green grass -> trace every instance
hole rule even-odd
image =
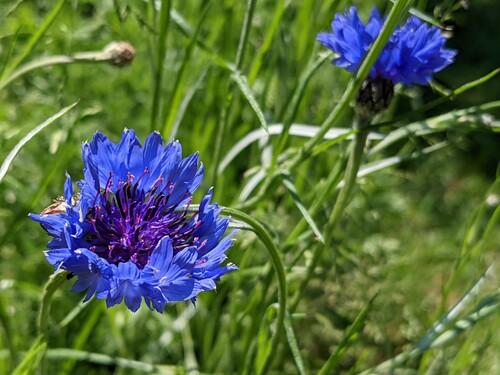
[[[244,374],[262,373],[285,374],[492,374],[500,371],[499,349],[500,306],[498,269],[500,180],[497,173],[499,120],[498,57],[495,35],[480,31],[495,26],[495,0],[484,0],[464,11],[455,1],[413,2],[413,6],[437,22],[455,26],[456,37],[448,42],[460,52],[454,64],[437,75],[432,87],[399,88],[390,109],[372,127],[360,161],[361,174],[343,199],[338,186],[344,178],[351,142],[346,136],[328,140],[314,134],[312,126],[321,127],[321,135],[331,128],[352,129],[354,115],[350,103],[383,42],[383,36],[355,77],[329,64],[332,57],[314,41],[318,32],[327,30],[334,13],[352,4],[345,1],[141,1],[37,1],[0,2],[0,373],[109,374],[161,373]],[[40,212],[62,194],[65,170],[76,180],[82,178],[81,144],[99,130],[117,142],[124,128],[133,128],[143,141],[153,128],[182,143],[184,156],[198,151],[207,171],[194,202],[213,185],[216,199],[240,229],[228,256],[241,269],[223,277],[216,291],[200,294],[196,308],[189,303],[168,304],[163,316],[142,306],[135,315],[122,305],[107,309],[101,299],[82,304],[83,295],[70,292],[72,281],[64,282],[44,305],[48,326],[37,323],[45,286],[54,270],[43,257],[48,238],[44,231],[27,217],[28,212]],[[121,68],[96,60],[111,41],[129,41],[137,51],[132,65]],[[229,151],[260,128],[263,137],[234,153],[221,173],[220,167]],[[398,1],[389,22],[388,37],[400,14],[406,14],[410,1]],[[356,3],[365,19],[374,4],[389,14],[390,2]],[[77,101],[77,105],[42,129],[37,126]],[[476,64],[478,32],[487,58]],[[280,123],[285,131],[266,138],[265,131]],[[296,136],[297,124],[307,125],[305,136]],[[331,215],[337,201],[339,215]]]

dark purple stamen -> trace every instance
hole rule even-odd
[[[197,217],[197,212],[188,217],[189,202],[183,210],[178,209],[179,202],[168,203],[174,187],[172,183],[164,184],[162,190],[158,191],[163,182],[163,177],[157,180],[147,193],[139,189],[139,181],[150,171],[146,168],[143,174],[134,182],[134,175],[128,174],[126,182],[121,181],[115,193],[112,192],[112,173],[109,177],[105,187],[96,196],[93,207],[89,211],[87,219],[92,225],[94,233],[89,240],[91,250],[112,264],[130,261],[134,262],[140,270],[148,263],[153,250],[160,240],[167,236],[172,239],[174,254],[198,241],[192,235],[202,223]],[[191,193],[186,190],[186,197]]]

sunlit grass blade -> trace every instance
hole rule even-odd
[[[455,320],[468,304],[470,302],[477,296],[481,288],[489,276],[494,273],[494,266],[490,264],[490,266],[468,291],[452,306],[448,309],[441,319],[433,325],[424,338],[418,343],[417,348],[423,350],[431,347],[431,345],[437,337],[441,335],[447,328],[451,321]]]
[[[324,239],[321,233],[313,219],[309,214],[307,208],[304,206],[296,189],[290,175],[283,172],[283,183],[289,192],[295,204],[301,213],[303,217],[311,228],[316,236],[320,241],[320,242],[324,243]]]
[[[259,169],[249,180],[244,186],[241,191],[238,197],[238,201],[241,202],[245,202],[249,198],[252,193],[262,181],[266,178],[267,174],[265,170],[261,169]]]
[[[409,360],[422,354],[433,348],[441,347],[448,342],[450,332],[454,337],[468,327],[499,309],[500,303],[497,295],[493,301],[489,298],[484,302],[478,304],[478,308],[468,317],[473,320],[463,319],[453,325],[459,330],[452,329],[445,336],[441,336],[448,331],[448,327],[452,326],[457,317],[474,298],[476,298],[480,290],[488,276],[493,273],[494,269],[492,264],[466,293],[452,306],[448,309],[438,321],[428,330],[426,334],[416,345],[413,349],[402,353],[372,368],[363,371],[360,375],[367,375],[395,369],[403,365]]]
[[[64,108],[60,111],[39,125],[29,132],[26,136],[21,139],[7,156],[2,164],[0,168],[0,182],[2,181],[9,168],[15,157],[22,147],[38,133],[45,128],[54,122],[78,104],[76,102],[71,105]]]
[[[472,107],[465,109],[451,111],[442,115],[412,123],[403,127],[396,129],[390,133],[378,144],[370,150],[369,155],[372,155],[401,140],[414,136],[420,136],[452,130],[458,131],[461,130],[479,130],[496,132],[500,132],[500,122],[491,115],[485,112],[500,107],[500,101],[495,101]]]
[[[443,24],[437,20],[433,17],[427,14],[416,8],[412,7],[411,9],[410,7],[409,13],[432,25],[433,25],[442,29],[444,28]],[[395,3],[395,0],[391,0],[391,2]]]
[[[36,32],[28,41],[21,52],[17,57],[13,58],[12,62],[7,65],[0,77],[2,79],[9,75],[15,69],[21,64],[36,46],[42,37],[52,24],[55,20],[63,8],[66,0],[60,0],[54,7],[45,20],[42,25],[38,28]]]
[[[493,314],[500,312],[500,294],[496,294],[482,299],[474,311],[458,321],[449,329],[444,332],[432,342],[429,349],[434,349],[442,347],[454,341],[458,335],[462,334],[465,330],[469,329],[479,322]]]
[[[267,140],[269,136],[282,134],[283,130],[283,124],[271,124],[268,126],[269,134],[262,128],[253,130],[247,134],[237,142],[233,146],[222,160],[218,170],[219,174],[223,172],[237,156],[241,154],[244,150],[254,142]],[[329,140],[329,142],[325,142],[319,146],[314,151],[314,155],[318,154],[338,143],[346,139],[351,139],[355,131],[344,128],[331,128],[324,136],[324,140]],[[311,138],[321,129],[318,126],[302,124],[292,124],[289,133],[292,136]],[[369,140],[379,140],[383,139],[383,134],[375,132],[371,132],[367,135]]]

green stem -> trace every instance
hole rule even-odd
[[[39,328],[39,332],[42,336],[45,341],[47,340],[47,333],[50,310],[50,305],[51,299],[54,293],[67,279],[68,272],[60,270],[55,273],[49,277],[49,279],[44,288],[42,300],[40,310],[38,324]]]
[[[60,270],[50,276],[49,279],[44,288],[40,310],[39,314],[38,325],[40,341],[41,345],[46,345],[48,340],[48,326],[50,315],[50,309],[51,301],[52,297],[55,292],[67,279],[68,272],[66,271]],[[40,373],[43,374],[47,371],[43,359],[40,365]]]
[[[363,152],[368,134],[367,128],[371,121],[363,117],[357,117],[354,125],[354,129],[359,131],[355,134],[355,138],[351,147],[351,151],[347,165],[344,181],[344,185],[340,191],[331,214],[328,222],[324,231],[324,244],[318,244],[313,254],[313,258],[306,271],[306,276],[302,281],[293,299],[290,310],[293,312],[297,307],[303,292],[312,277],[321,257],[323,250],[331,246],[334,230],[347,204],[356,181],[357,176],[363,156]]]
[[[368,130],[366,128],[370,125],[370,120],[364,118],[360,118],[358,123],[354,126],[355,130],[360,130],[355,134],[355,138],[353,142],[346,170],[344,181],[344,185],[341,189],[328,223],[326,228],[325,237],[325,243],[327,246],[330,244],[333,232],[350,197],[352,190],[355,185],[357,176],[361,163],[368,134]]]
[[[264,374],[268,372],[279,342],[284,330],[284,324],[286,308],[286,299],[287,292],[285,271],[283,263],[281,259],[279,251],[268,232],[261,223],[245,213],[232,208],[225,207],[221,209],[223,213],[242,221],[252,227],[252,229],[266,247],[270,256],[272,264],[277,276],[279,294],[278,299],[279,305],[276,326],[276,330],[262,367],[258,370],[258,374]]]

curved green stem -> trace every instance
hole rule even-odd
[[[47,346],[48,336],[48,326],[50,315],[50,308],[52,296],[55,292],[67,279],[68,272],[66,271],[60,270],[50,276],[49,279],[44,288],[40,309],[38,322],[39,336],[39,344],[34,343],[35,347],[43,348],[43,351],[40,355],[41,360],[40,367],[40,374],[46,374],[46,367],[43,358]]]
[[[258,370],[258,374],[264,374],[268,372],[271,362],[271,360],[275,354],[278,343],[284,330],[284,324],[286,308],[286,279],[284,266],[277,247],[274,243],[270,235],[262,224],[247,214],[238,210],[231,208],[226,207],[222,208],[222,213],[229,215],[234,218],[242,221],[249,225],[266,247],[270,256],[272,264],[277,276],[279,294],[278,298],[279,306],[277,317],[276,331],[269,349],[266,355],[262,368]]]
[[[67,279],[68,272],[61,270],[50,276],[48,281],[45,286],[42,299],[39,316],[38,325],[39,329],[39,333],[42,337],[42,340],[47,341],[47,336],[48,324],[50,312],[50,304],[52,297],[54,293]]]

